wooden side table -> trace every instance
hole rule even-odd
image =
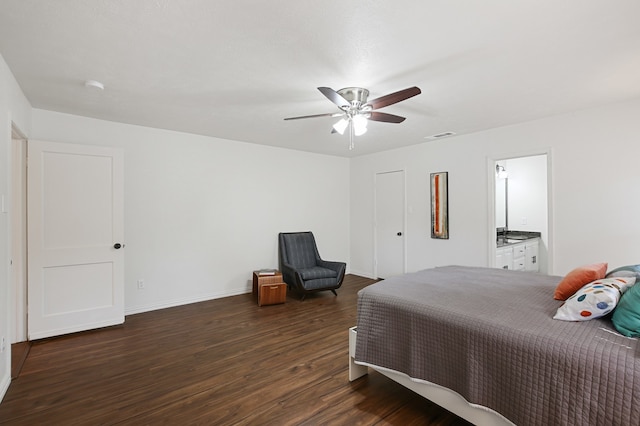
[[[259,271],[253,271],[253,294],[257,296],[257,300],[258,306],[277,304],[285,303],[286,299],[287,284],[283,282],[282,273],[278,271],[271,275],[260,275]]]

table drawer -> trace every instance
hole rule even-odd
[[[259,284],[258,293],[258,304],[259,306],[285,303],[287,286],[283,281],[279,283]]]

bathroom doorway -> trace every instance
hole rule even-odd
[[[492,236],[490,240],[491,265],[496,267],[496,241],[500,232],[518,232],[522,233],[539,232],[540,236],[538,255],[540,273],[551,274],[551,250],[550,225],[551,221],[550,170],[550,152],[545,152],[527,155],[513,156],[495,159],[489,163],[492,186],[490,203],[493,207],[492,223],[489,228]]]

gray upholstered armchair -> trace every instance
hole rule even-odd
[[[302,301],[307,293],[326,290],[330,290],[337,295],[335,290],[341,286],[345,275],[346,263],[342,262],[335,262],[322,260],[319,255],[314,237],[312,232],[299,232],[295,233],[279,233],[279,253],[280,269],[283,274],[283,278],[289,288],[302,294]]]

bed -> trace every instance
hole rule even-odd
[[[625,337],[616,332],[608,318],[579,322],[558,321],[551,319],[562,302],[553,299],[554,289],[562,277],[486,268],[449,266],[393,277],[366,287],[359,292],[357,326],[349,331],[350,380],[355,380],[372,368],[477,425],[640,425],[640,347],[637,339]]]

